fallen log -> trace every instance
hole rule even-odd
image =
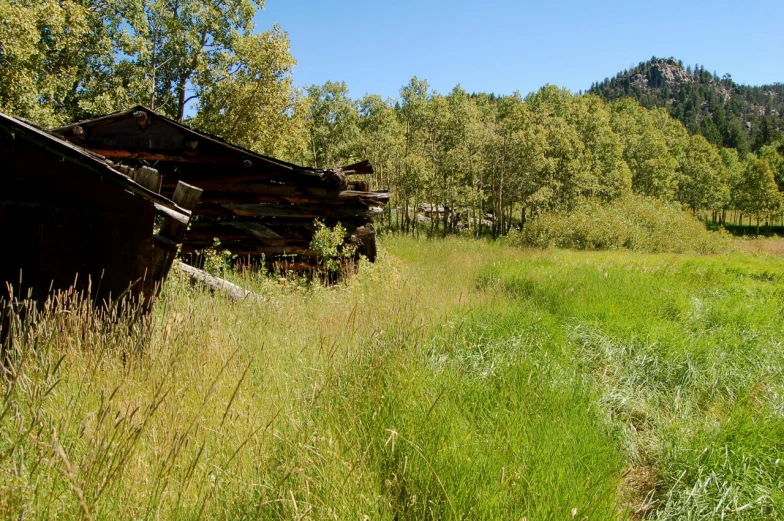
[[[264,301],[263,297],[223,279],[219,278],[199,269],[181,262],[177,262],[176,266],[179,270],[187,275],[191,281],[201,283],[215,291],[219,291],[229,297],[236,300],[251,300]]]

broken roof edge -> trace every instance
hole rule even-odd
[[[237,152],[249,155],[253,158],[271,163],[288,169],[292,171],[309,171],[315,174],[323,170],[305,167],[260,154],[246,148],[231,143],[219,137],[200,130],[195,129],[184,123],[179,122],[143,105],[137,105],[128,109],[97,117],[83,120],[51,129],[50,132],[60,134],[67,132],[77,126],[90,126],[112,121],[123,117],[132,116],[134,112],[144,111],[194,136],[206,139]]]
[[[104,157],[62,139],[29,123],[0,112],[0,128],[13,135],[21,134],[23,138],[54,154],[59,155],[71,163],[81,167],[102,179],[127,190],[135,195],[145,198],[154,204],[158,210],[165,209],[164,213],[173,213],[187,220],[191,217],[191,212],[181,207],[169,199],[140,185],[124,174],[113,168]]]
[[[123,117],[132,116],[135,111],[145,111],[163,120],[167,123],[183,130],[196,137],[205,138],[230,149],[249,155],[253,158],[261,160],[290,169],[293,173],[320,176],[327,172],[344,172],[349,175],[367,175],[375,173],[372,165],[367,159],[347,166],[331,169],[316,168],[299,165],[268,156],[263,155],[241,146],[231,143],[220,137],[191,127],[184,123],[179,122],[143,105],[139,104],[128,109],[88,119],[82,120],[58,127],[50,129],[49,133],[62,134],[78,126],[85,126],[96,125],[106,122],[110,122]]]

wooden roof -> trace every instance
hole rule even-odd
[[[151,202],[158,211],[180,221],[187,222],[190,218],[191,212],[179,206],[169,199],[137,183],[121,172],[115,169],[110,162],[100,155],[73,144],[36,127],[31,124],[4,114],[0,112],[0,129],[10,135],[15,139],[23,139],[36,145],[42,149],[59,156],[66,161],[79,167],[99,180],[122,188]]]
[[[97,153],[116,159],[177,162],[212,163],[236,166],[253,167],[256,172],[260,168],[291,179],[296,177],[317,178],[327,182],[333,180],[338,182],[347,175],[362,175],[374,173],[371,164],[365,161],[337,169],[321,169],[301,166],[257,153],[248,149],[229,143],[216,136],[194,129],[156,112],[142,105],[137,105],[129,109],[55,128],[51,132],[62,136],[68,141],[85,146]],[[142,139],[138,132],[132,132],[134,126],[144,130]],[[99,130],[107,126],[107,132],[101,135]],[[122,123],[128,125],[127,129],[123,129]]]

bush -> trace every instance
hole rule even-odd
[[[634,195],[628,195],[608,203],[588,199],[573,212],[554,212],[541,215],[528,223],[522,232],[513,233],[509,239],[512,244],[545,248],[550,247],[581,249],[625,249],[642,252],[711,253],[729,250],[730,238],[724,231],[710,232],[694,217],[675,206],[667,204],[657,199]]]
[[[232,271],[233,265],[236,255],[225,249],[221,248],[221,243],[219,239],[214,238],[212,247],[202,250],[201,254],[203,261],[203,270],[215,276],[225,278],[228,273]]]
[[[319,256],[319,270],[327,277],[340,273],[347,263],[354,259],[357,249],[356,245],[345,241],[346,231],[344,227],[338,222],[333,229],[329,227],[317,219],[313,222],[316,230],[310,244],[310,249],[316,252]]]

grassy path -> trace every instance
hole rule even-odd
[[[172,280],[148,328],[107,330],[81,313],[52,313],[27,337],[3,386],[0,408],[0,512],[5,518],[174,519],[627,519],[778,519],[784,515],[784,353],[784,267],[780,258],[747,254],[707,257],[518,250],[486,243],[457,240],[427,242],[390,238],[383,242],[384,259],[346,286],[324,290],[247,277],[243,283],[268,298],[263,302],[233,303]]]
[[[575,365],[594,382],[600,394],[600,409],[620,432],[629,469],[621,493],[637,514],[659,519],[717,519],[779,519],[784,513],[784,470],[781,465],[784,436],[782,397],[784,368],[782,310],[784,270],[779,260],[735,256],[703,258],[560,252],[537,262],[503,262],[490,266],[481,277],[485,284],[555,318],[566,337]]]

